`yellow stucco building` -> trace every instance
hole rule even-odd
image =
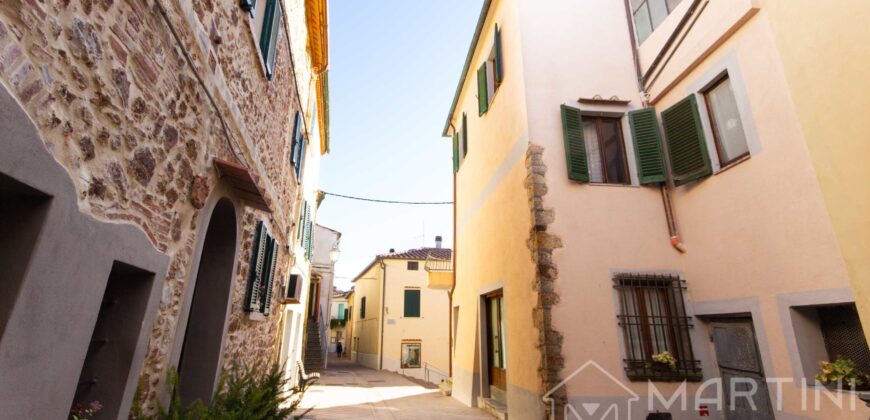
[[[353,280],[354,288],[349,305],[353,312],[350,316],[350,345],[348,349],[352,360],[364,366],[374,369],[384,369],[433,383],[437,383],[449,377],[450,354],[449,333],[450,305],[445,281],[430,283],[429,274],[434,266],[439,272],[432,276],[441,277],[450,270],[443,270],[451,261],[451,250],[442,247],[438,236],[436,248],[419,248],[379,255]]]
[[[865,185],[869,168],[847,157],[868,155],[866,119],[854,116],[870,106],[856,85],[869,53],[851,39],[862,39],[870,4],[848,2],[832,7],[813,1],[711,0],[551,1],[546,6],[523,0],[485,1],[443,134],[453,140],[455,196],[455,283],[452,290],[453,396],[463,403],[484,408],[497,416],[523,419],[568,414],[594,405],[644,418],[646,413],[669,413],[675,418],[772,418],[791,415],[815,418],[866,418],[869,412],[851,391],[832,391],[814,383],[819,361],[850,360],[862,372],[870,372],[870,353],[858,314],[867,322],[869,190]],[[687,402],[674,405],[656,394]]]

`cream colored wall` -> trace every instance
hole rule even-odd
[[[378,368],[378,358],[380,346],[381,285],[383,272],[380,265],[376,263],[354,281],[355,289],[353,296],[353,305],[354,309],[352,334],[354,338],[358,338],[358,347],[353,349],[355,360],[367,367]],[[361,299],[366,296],[366,318],[360,317]]]
[[[525,153],[528,147],[520,25],[516,0],[495,0],[492,5],[466,78],[452,122],[455,128],[461,127],[462,112],[467,113],[469,151],[456,176],[457,187],[456,194],[457,230],[456,285],[452,304],[459,307],[453,367],[453,396],[464,404],[475,405],[480,394],[480,363],[478,351],[479,303],[481,291],[503,286],[506,300],[507,381],[510,389],[524,390],[530,394],[538,392],[537,368],[540,364],[539,352],[536,346],[532,312],[536,299],[532,286],[534,267],[526,244],[531,226],[529,205],[523,184],[525,176]],[[492,48],[495,22],[500,26],[502,39],[504,78],[487,113],[478,117],[476,71]]]
[[[870,81],[867,77],[867,69],[870,65],[870,52],[863,41],[870,38],[870,8],[865,0],[845,0],[832,4],[810,0],[767,0],[762,3],[778,49],[788,87],[826,205],[855,290],[856,301],[867,335],[870,330],[870,214],[870,165],[859,157],[870,157],[870,144],[866,138],[870,130],[870,120],[864,115],[870,108]]]
[[[561,298],[553,313],[555,328],[563,334],[564,377],[590,359],[597,362],[641,395],[646,395],[646,383],[630,383],[623,373],[621,343],[612,273],[624,271],[678,272],[687,279],[689,307],[715,302],[737,312],[737,301],[759,305],[755,318],[766,376],[791,377],[795,354],[789,352],[790,331],[784,331],[780,300],[802,292],[822,294],[849,288],[848,276],[824,203],[773,37],[763,12],[752,8],[753,2],[712,0],[679,53],[675,54],[652,91],[659,112],[684,97],[728,63],[737,63],[760,148],[748,161],[694,185],[678,187],[672,197],[678,225],[688,252],[680,255],[668,242],[669,234],[658,188],[575,184],[567,179],[559,106],[562,102],[586,110],[623,112],[640,106],[622,2],[602,1],[572,2],[565,0],[544,8],[521,2],[523,43],[530,141],[544,146],[548,191],[543,204],[555,209],[555,221],[549,229],[561,237],[564,245],[553,257],[559,269],[558,292]],[[604,380],[586,381],[581,376],[567,384],[569,396],[624,396],[626,392]],[[695,323],[693,346],[707,378],[719,375],[703,323]],[[581,106],[575,99],[596,94],[632,100],[627,108]],[[799,414],[798,390],[793,384],[784,386],[786,412]],[[866,410],[840,414],[826,401],[822,408],[843,418],[866,418]],[[462,258],[468,259],[460,238],[457,284],[462,284]],[[623,124],[628,150],[633,147],[627,125]],[[656,383],[661,391],[674,390],[676,386]]]
[[[449,369],[449,302],[446,290],[427,289],[428,274],[424,269],[425,261],[419,261],[419,270],[407,270],[407,260],[385,260],[386,268],[385,324],[384,329],[384,369],[398,372],[424,380],[424,369],[401,369],[401,343],[405,341],[421,341],[421,363],[427,363],[436,369],[446,373]],[[404,292],[405,288],[417,288],[421,291],[420,308],[420,318],[404,318]],[[442,378],[433,373],[430,377],[433,382],[438,382]]]

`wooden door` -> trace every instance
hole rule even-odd
[[[718,364],[722,380],[723,400],[727,420],[773,420],[774,418],[756,340],[751,318],[739,318],[716,321],[711,324],[712,335]],[[756,391],[751,398],[741,396],[753,389],[753,383]],[[745,393],[737,398],[736,394],[732,405],[732,390]]]
[[[489,383],[492,388],[498,389],[490,394],[494,396],[499,395],[499,390],[503,393],[506,389],[506,368],[505,345],[505,324],[503,316],[503,295],[500,293],[492,295],[486,297],[487,344],[487,358],[489,369]]]

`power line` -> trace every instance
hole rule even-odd
[[[449,205],[454,203],[452,201],[438,202],[410,201],[385,200],[351,196],[321,191],[325,195],[329,195],[342,198],[361,201],[389,204],[417,205]]]

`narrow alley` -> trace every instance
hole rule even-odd
[[[337,359],[333,358],[319,380],[308,390],[301,405],[300,412],[311,409],[303,418],[320,420],[335,419],[475,419],[493,419],[482,411],[464,406],[457,400],[441,395],[436,387],[424,383],[389,371],[368,369],[346,359]]]

